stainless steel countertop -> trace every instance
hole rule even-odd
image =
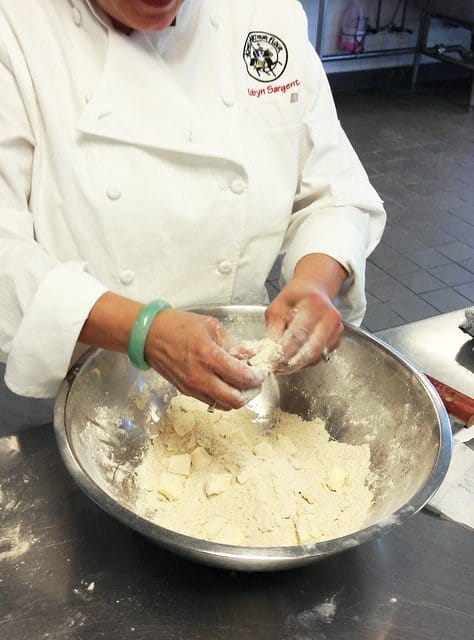
[[[474,608],[473,558],[472,553],[474,536],[468,529],[442,520],[424,511],[380,538],[306,567],[280,572],[258,574],[211,569],[173,556],[102,511],[83,493],[68,474],[56,448],[52,425],[28,430],[16,436],[0,439],[1,499],[0,522],[0,640],[125,640],[382,640],[471,640]]]
[[[444,314],[379,332],[376,335],[407,358],[423,373],[428,374],[458,391],[470,397],[474,396],[474,340],[458,328],[459,324],[466,318],[463,310]]]

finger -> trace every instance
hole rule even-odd
[[[224,349],[227,353],[236,358],[247,360],[258,352],[261,347],[262,340],[245,340],[237,337],[228,332],[224,326],[220,323],[217,323],[214,327],[213,337],[215,342]]]
[[[208,407],[212,407],[217,410],[223,411],[227,411],[231,410],[231,407],[218,402],[215,398],[191,389],[187,387],[183,387],[183,388],[179,390],[182,394],[187,396],[192,397],[200,401]]]
[[[281,337],[282,337],[294,314],[292,310],[284,300],[280,293],[267,308],[265,313],[266,325],[266,337],[278,342]]]
[[[316,323],[314,317],[307,311],[302,310],[295,314],[290,324],[286,330],[280,342],[283,349],[283,362],[286,363],[306,345],[313,333]]]
[[[217,376],[211,376],[206,387],[206,394],[216,400],[217,406],[221,406],[230,409],[241,409],[246,403],[243,393],[238,389],[229,385]]]
[[[342,334],[343,328],[340,318],[335,325],[334,322],[335,316],[331,314],[326,314],[315,326],[307,341],[302,344],[287,362],[287,366],[293,370],[309,366],[319,360],[325,347],[332,350]],[[308,330],[309,325],[305,324],[302,329]],[[303,331],[298,336],[303,339]],[[296,344],[297,340],[293,339],[293,344]]]
[[[324,359],[327,363],[331,360],[328,356],[324,357],[324,348],[331,352],[336,350],[341,345],[341,339],[338,332],[336,336],[332,336],[329,342],[320,352],[316,350],[313,357],[305,359],[303,353],[300,357],[301,351],[297,354],[289,361],[284,373],[289,373],[310,367]]]
[[[221,388],[213,382],[217,378],[214,373],[196,362],[191,372],[171,367],[165,369],[162,365],[154,365],[155,370],[162,375],[180,392],[185,395],[193,397],[208,405],[212,405],[216,400],[216,408],[227,411],[238,405],[241,400],[238,390],[225,385],[223,394]],[[226,401],[227,397],[231,401]]]
[[[333,351],[339,347],[341,343],[342,337],[344,333],[344,326],[342,322],[339,322],[330,339],[328,342],[327,346],[330,351]]]
[[[218,406],[229,409],[237,409],[243,407],[245,402],[241,389],[234,384],[230,384],[214,371],[213,367],[219,368],[219,356],[223,361],[230,360],[237,371],[236,377],[241,385],[243,379],[248,389],[261,384],[262,374],[229,355],[215,344],[213,356],[209,362],[201,363],[195,362],[193,368],[185,373],[178,373],[179,381],[178,389],[205,401],[209,398],[216,400]],[[249,370],[251,375],[246,378],[239,373],[242,368],[245,373]],[[251,384],[250,383],[256,380],[261,382]]]
[[[194,397],[210,406],[215,403],[215,408],[225,411],[242,407],[245,403],[242,393],[237,389],[227,384],[207,369],[203,367],[196,366],[192,376],[188,375],[176,384],[177,388],[183,393]]]
[[[228,345],[221,345],[225,350],[228,353],[232,356],[242,360],[247,360],[257,354],[261,350],[262,346],[263,340],[242,340],[234,338]]]
[[[306,368],[309,368],[319,363],[323,358],[322,351],[320,355],[315,361],[309,361],[304,364],[293,364],[288,363],[283,371],[277,373],[284,374],[288,374],[293,373],[297,371],[300,371]],[[329,351],[333,352],[340,346],[341,342],[340,339],[333,347],[329,348]],[[327,362],[331,361],[329,359]]]
[[[264,373],[249,366],[241,360],[229,354],[221,345],[230,346],[235,343],[235,339],[217,319],[208,316],[204,318],[204,330],[200,339],[196,355],[205,374],[213,373],[231,386],[240,390],[259,386],[263,381]],[[195,367],[193,371],[187,372],[186,379],[197,380],[200,376]],[[191,387],[201,387],[191,383]]]
[[[261,385],[265,377],[265,372],[257,367],[252,367],[232,356],[221,348],[216,345],[212,353],[212,359],[209,363],[210,369],[222,380],[232,386],[240,390],[250,389]]]

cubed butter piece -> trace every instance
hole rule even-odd
[[[175,414],[173,422],[173,427],[175,431],[178,436],[183,437],[192,431],[195,426],[195,417],[190,413],[180,412]]]
[[[267,442],[261,441],[254,448],[254,453],[257,458],[264,460],[272,458],[274,455],[274,450],[272,446]]]
[[[271,513],[270,513],[264,511],[257,516],[257,526],[259,530],[263,533],[269,533],[275,528],[276,524],[273,517]]]
[[[245,469],[242,469],[237,473],[236,478],[237,482],[241,485],[243,485],[247,482],[249,478],[249,474],[248,470],[244,468]]]
[[[286,453],[291,456],[296,454],[297,453],[297,449],[293,442],[286,436],[279,434],[278,433],[277,438],[279,443],[282,447],[285,452]]]
[[[218,474],[211,474],[208,478],[205,484],[205,492],[208,497],[221,494],[231,486],[232,475],[228,473],[222,473]]]
[[[309,544],[320,540],[322,536],[321,532],[316,523],[309,518],[305,517],[299,517],[295,522],[295,528],[299,544]]]
[[[178,454],[180,455],[175,455],[168,458],[168,471],[172,473],[187,476],[189,476],[191,472],[191,454]]]
[[[337,491],[343,488],[346,483],[347,475],[343,467],[339,465],[335,465],[331,467],[325,481],[325,485],[332,491]]]
[[[206,539],[213,540],[218,533],[223,529],[227,522],[221,517],[215,516],[205,523],[202,529],[202,534]]]
[[[163,472],[158,477],[156,486],[156,490],[170,501],[178,500],[183,488],[183,479],[173,473]]]
[[[226,453],[221,456],[221,462],[225,469],[229,472],[233,474],[239,471],[240,467],[239,463],[235,459],[232,455]]]
[[[225,525],[218,534],[215,539],[218,542],[224,544],[241,546],[239,545],[245,545],[245,537],[242,532],[238,527],[231,525]]]
[[[191,458],[192,466],[195,470],[199,471],[207,469],[210,466],[212,458],[204,448],[198,445],[191,453]]]

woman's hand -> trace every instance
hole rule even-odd
[[[247,358],[253,355],[252,347],[233,338],[218,320],[208,316],[170,309],[160,313],[155,320],[149,332],[145,347],[145,357],[148,363],[183,393],[194,397],[208,404],[216,403],[216,409],[239,409],[246,403],[247,396],[244,391],[261,386],[265,374],[260,370],[248,366],[241,358]]]
[[[297,265],[294,276],[269,306],[266,313],[267,335],[283,346],[283,356],[276,373],[286,373],[312,365],[321,358],[323,349],[334,350],[338,345],[343,332],[343,326],[340,315],[332,302],[347,276],[346,272],[338,262],[322,254],[313,254],[304,257]]]
[[[256,343],[246,343],[233,338],[217,320],[208,316],[176,310],[168,309],[158,314],[149,332],[145,347],[145,357],[149,364],[185,394],[193,396],[209,404],[215,403],[218,409],[239,409],[254,395],[263,382],[264,372],[249,366],[244,362],[255,353]],[[127,354],[129,337],[134,323],[144,305],[113,293],[109,292],[100,297],[92,309],[81,331],[79,339],[82,343]]]

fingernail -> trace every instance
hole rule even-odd
[[[235,397],[237,405],[238,405],[238,409],[243,407],[246,403],[246,399],[244,393],[245,392],[239,392],[233,397]]]

